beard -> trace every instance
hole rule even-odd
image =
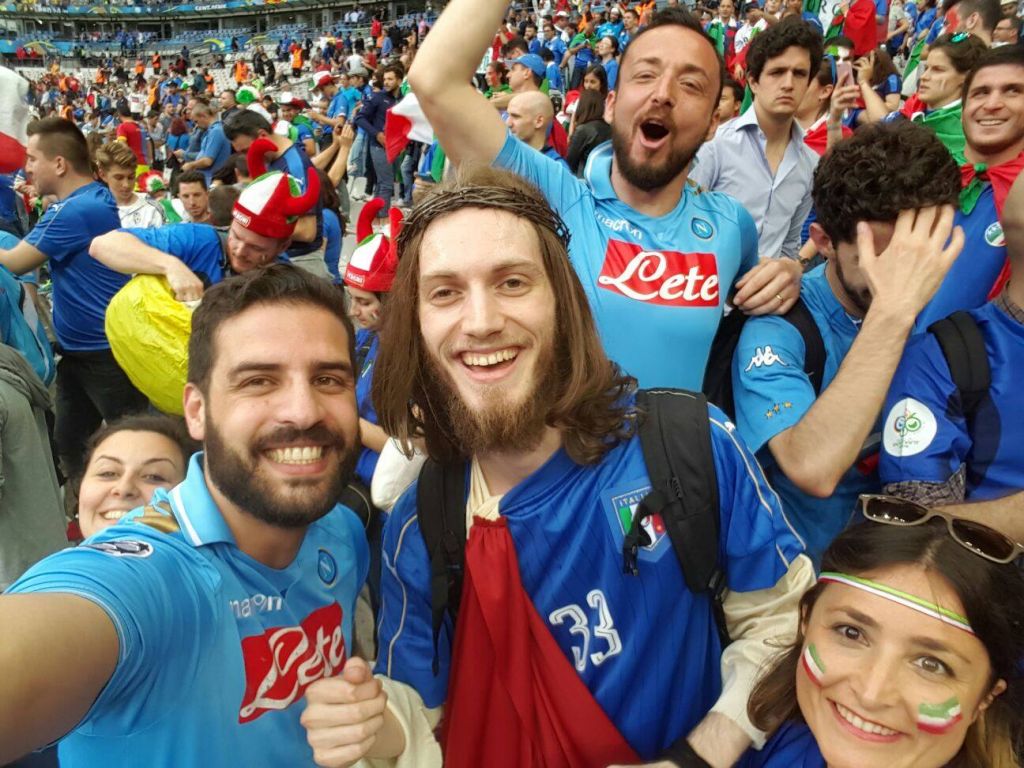
[[[870,290],[866,288],[859,290],[850,285],[846,279],[840,260],[837,256],[833,261],[835,268],[835,274],[837,280],[850,300],[865,316],[871,305],[872,297]]]
[[[280,528],[293,529],[307,526],[326,515],[336,504],[341,492],[349,482],[359,457],[359,445],[349,445],[343,435],[334,432],[320,424],[304,431],[293,427],[283,427],[251,444],[246,455],[228,445],[211,420],[207,418],[204,444],[206,467],[209,479],[228,500],[244,512],[261,521]],[[312,443],[324,446],[325,453],[337,452],[340,462],[336,470],[322,478],[299,478],[273,480],[260,471],[260,454],[272,447],[300,442],[303,438]]]
[[[494,452],[525,452],[535,449],[542,439],[551,405],[558,399],[562,376],[556,361],[553,341],[548,340],[540,349],[534,368],[535,379],[532,389],[517,402],[509,400],[503,386],[490,387],[483,395],[483,405],[477,410],[472,409],[462,398],[452,376],[432,353],[424,351],[427,373],[425,391],[428,404],[437,408],[436,415],[458,450],[466,457]]]
[[[703,138],[691,145],[680,147],[670,147],[669,155],[662,163],[646,162],[634,162],[630,155],[631,142],[628,133],[612,123],[612,145],[617,167],[623,178],[634,187],[648,192],[666,186],[689,166],[703,142]]]

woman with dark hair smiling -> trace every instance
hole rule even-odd
[[[1024,548],[993,529],[889,496],[862,496],[861,502],[867,521],[842,532],[825,553],[819,582],[802,598],[799,636],[762,678],[750,697],[748,712],[756,728],[781,729],[759,754],[749,753],[740,766],[803,768],[1017,768],[1022,734],[1022,662],[1024,658],[1024,575],[1014,562]]]

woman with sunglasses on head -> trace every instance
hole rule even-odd
[[[1022,731],[1024,640],[1024,574],[1011,562],[1024,548],[985,526],[950,517],[892,497],[866,496],[861,499],[867,521],[845,530],[826,551],[819,583],[803,596],[798,638],[765,674],[752,693],[748,708],[752,724],[763,730],[780,729],[760,753],[749,753],[738,765],[751,768],[1017,768]]]

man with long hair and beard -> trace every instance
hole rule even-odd
[[[303,699],[317,701],[332,676],[378,691],[365,662],[350,656],[355,599],[367,573],[369,553],[357,515],[336,503],[359,455],[352,328],[334,286],[295,267],[276,264],[212,286],[194,314],[183,412],[192,437],[203,442],[205,451],[192,457],[185,480],[118,524],[34,566],[0,600],[0,620],[4,629],[0,666],[5,681],[4,706],[0,708],[0,764],[59,739],[62,766],[131,766],[143,761],[151,766],[311,766],[314,756],[300,721]]]
[[[816,561],[849,520],[859,495],[881,490],[877,473],[865,457],[878,450],[878,415],[918,315],[937,290],[964,244],[963,232],[952,223],[960,192],[960,173],[954,160],[933,133],[917,125],[906,123],[868,125],[834,148],[818,165],[812,190],[818,220],[810,226],[811,239],[828,261],[803,277],[802,300],[820,333],[825,358],[816,391],[806,361],[811,357],[806,340],[793,324],[777,318],[753,318],[744,324],[733,360],[734,399],[739,432],[757,453],[809,553]],[[894,166],[894,156],[904,157],[906,162]]]
[[[643,524],[650,536],[637,557],[637,575],[623,572],[623,547],[633,509],[652,487],[638,433],[635,380],[623,374],[602,349],[583,287],[568,260],[566,226],[534,187],[507,171],[466,165],[407,218],[399,239],[400,262],[382,331],[373,394],[383,428],[403,442],[422,438],[429,456],[465,478],[465,571],[460,600],[435,624],[430,559],[420,521],[438,512],[418,507],[419,485],[405,493],[385,522],[378,675],[389,700],[382,719],[358,685],[332,680],[332,698],[307,709],[305,720],[325,765],[346,765],[363,757],[398,759],[398,765],[439,766],[442,752],[433,731],[443,712],[442,738],[445,766],[601,766],[646,761],[665,751],[684,765],[731,766],[747,746],[764,738],[745,718],[747,697],[759,664],[773,651],[764,639],[787,637],[796,629],[798,598],[814,574],[758,466],[719,410],[708,408],[711,453],[717,470],[719,550],[729,590],[722,606],[733,642],[723,649],[708,593],[691,594],[661,518]]]
[[[510,169],[535,184],[564,219],[573,236],[569,256],[581,280],[607,353],[644,387],[667,386],[700,389],[710,348],[727,302],[750,314],[785,313],[798,298],[800,265],[775,259],[758,263],[757,232],[751,217],[736,201],[721,194],[702,192],[686,182],[690,165],[700,145],[715,133],[724,66],[698,20],[677,6],[654,14],[650,23],[634,37],[622,55],[616,89],[607,95],[604,118],[611,124],[612,141],[593,150],[580,180],[566,167],[517,142],[470,80],[508,4],[503,0],[452,0],[425,40],[409,73],[410,84],[441,143],[456,164],[466,160]]]

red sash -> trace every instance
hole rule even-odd
[[[505,520],[489,521],[475,518],[466,549],[466,568],[442,732],[446,768],[468,768],[514,766],[521,768],[587,768],[618,763],[639,763],[640,759],[600,707],[558,645],[522,585],[515,548]]]

